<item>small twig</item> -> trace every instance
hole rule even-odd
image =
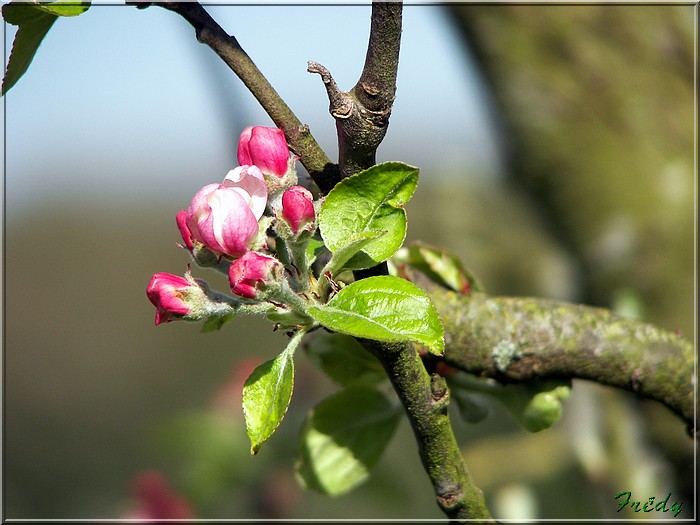
[[[396,81],[398,66],[402,20],[402,2],[381,2],[375,1],[372,5],[370,36],[363,70],[357,83],[348,93],[339,90],[328,69],[314,62],[309,62],[309,71],[320,75],[326,87],[330,102],[330,111],[336,120],[339,149],[339,164],[341,177],[344,178],[370,167],[376,163],[376,151],[386,133],[396,90]]]
[[[351,115],[353,107],[353,102],[348,93],[345,93],[340,90],[327,68],[316,62],[308,61],[307,72],[316,73],[320,75],[326,88],[330,103],[329,107],[329,111],[332,116],[337,119],[343,119],[347,118]]]
[[[332,163],[311,134],[307,125],[302,124],[243,49],[235,37],[227,34],[198,2],[161,2],[153,4],[177,13],[193,26],[198,41],[207,45],[231,68],[255,97],[277,126],[283,130],[292,151],[300,157],[300,161],[324,195],[339,181],[338,166]]]

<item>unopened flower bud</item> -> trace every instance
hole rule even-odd
[[[299,234],[300,230],[307,228],[312,229],[316,218],[313,202],[313,196],[310,191],[301,186],[293,186],[282,194],[282,210],[281,215],[290,227],[292,232],[295,236]]]
[[[165,273],[155,273],[151,279],[146,289],[147,296],[156,309],[155,324],[157,325],[177,319],[186,318],[194,320],[201,317],[203,303],[206,299],[203,290],[193,282],[183,277]]]
[[[157,471],[144,471],[135,478],[132,487],[134,498],[134,506],[125,514],[124,518],[132,521],[145,522],[150,522],[154,520],[191,520],[194,516],[190,502],[173,490],[164,475]]]
[[[237,151],[238,162],[242,165],[256,165],[264,175],[273,175],[279,178],[284,177],[288,170],[290,154],[284,133],[281,129],[277,128],[258,126],[252,126],[244,129],[240,136]]]
[[[187,214],[186,210],[182,210],[177,213],[176,218],[177,225],[180,232],[186,248],[190,251],[192,251],[194,247],[194,240],[187,224]]]
[[[250,250],[258,235],[259,230],[258,221],[263,214],[267,201],[267,187],[262,174],[256,166],[240,166],[229,172],[222,184],[210,184],[202,188],[194,197],[186,213],[185,227],[189,230],[191,237],[216,253],[238,257]],[[178,217],[178,224],[182,232],[182,228]]]
[[[250,251],[233,262],[229,269],[229,281],[232,292],[239,296],[251,299],[255,299],[260,291],[268,285],[280,281],[282,265],[276,258],[261,254],[257,252]]]

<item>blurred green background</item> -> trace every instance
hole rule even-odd
[[[294,397],[283,425],[257,457],[250,458],[240,404],[240,378],[253,359],[268,360],[284,348],[285,339],[260,318],[237,319],[217,334],[198,334],[198,325],[178,322],[156,327],[144,287],[154,272],[183,273],[187,262],[173,218],[202,185],[221,179],[234,164],[237,135],[245,125],[270,123],[239,83],[171,12],[97,5],[76,20],[58,20],[26,75],[5,98],[4,313],[4,517],[29,519],[120,518],[135,507],[131,484],[140,471],[160,469],[177,491],[190,500],[198,518],[413,518],[442,519],[419,461],[410,427],[404,420],[368,484],[336,500],[299,489],[293,477],[295,439],[306,411],[336,388],[299,352]],[[606,306],[694,338],[694,212],[696,180],[693,152],[695,10],[692,6],[408,6],[406,10],[397,104],[378,160],[402,160],[421,166],[421,184],[408,210],[410,238],[450,248],[493,294],[542,296]],[[658,405],[590,384],[576,383],[559,424],[539,434],[527,434],[500,406],[487,402],[491,415],[478,425],[463,422],[453,407],[455,429],[472,474],[497,518],[666,518],[662,515],[617,512],[616,493],[632,489],[633,497],[681,500],[685,518],[694,516],[694,450],[681,422]],[[306,60],[319,60],[348,90],[360,72],[368,29],[370,6],[261,6],[208,8],[241,42],[334,158],[333,125],[320,81],[304,72]],[[203,269],[192,272],[225,291],[227,283]],[[6,26],[6,58],[13,30]],[[277,46],[284,37],[297,45]]]

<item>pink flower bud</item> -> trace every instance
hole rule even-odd
[[[183,277],[178,276],[167,273],[156,273],[152,277],[147,287],[146,293],[150,301],[157,309],[155,320],[156,325],[174,320],[191,314],[192,310],[186,299],[191,292],[202,293],[200,289]]]
[[[238,162],[242,165],[256,165],[265,175],[273,175],[280,178],[287,173],[290,154],[284,133],[281,129],[277,128],[258,126],[244,128],[239,139],[237,153]]]
[[[229,282],[233,293],[240,296],[252,299],[256,298],[258,290],[263,286],[271,282],[279,280],[279,272],[281,268],[281,263],[273,257],[267,256],[256,252],[250,251],[232,263],[229,269]]]
[[[192,519],[194,515],[189,501],[175,492],[171,487],[166,478],[159,471],[144,471],[135,478],[131,487],[134,498],[134,505],[123,518],[144,521],[170,519],[175,520]]]
[[[301,186],[293,186],[285,191],[282,197],[282,216],[289,225],[295,236],[302,229],[315,221],[315,212],[313,204],[313,196],[310,191]]]
[[[248,251],[258,235],[258,221],[264,212],[267,201],[267,190],[262,173],[256,166],[240,166],[228,173],[222,184],[210,184],[202,188],[194,197],[186,213],[186,225],[194,239],[202,243],[212,251],[234,257],[239,257]]]
[[[182,210],[177,213],[176,218],[177,225],[180,232],[185,245],[188,250],[192,251],[194,247],[192,235],[187,225],[187,214],[185,210]]]

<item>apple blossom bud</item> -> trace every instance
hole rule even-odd
[[[134,498],[134,506],[123,517],[130,520],[137,520],[141,522],[148,522],[154,520],[191,520],[194,516],[190,502],[172,489],[164,475],[157,471],[143,471],[133,481],[132,490]]]
[[[241,257],[233,261],[229,269],[229,282],[233,293],[242,297],[253,299],[257,297],[259,291],[267,285],[271,283],[278,282],[281,276],[281,264],[276,258],[250,251]]]
[[[237,151],[238,162],[242,165],[255,165],[266,175],[273,175],[280,178],[286,175],[288,169],[290,154],[284,133],[281,129],[277,128],[258,126],[252,126],[244,129],[240,136]]]
[[[205,295],[202,289],[191,281],[183,277],[165,273],[156,273],[152,277],[147,287],[146,293],[148,298],[157,309],[155,319],[156,325],[177,319],[184,318],[195,319],[201,317],[202,305]]]
[[[259,229],[258,221],[264,212],[267,201],[267,190],[262,173],[256,166],[240,166],[228,173],[222,184],[210,184],[200,189],[194,197],[187,211],[185,225],[193,239],[202,243],[212,251],[238,258],[249,250],[258,237]]]
[[[190,251],[192,251],[194,247],[194,240],[190,231],[187,225],[187,214],[186,210],[182,210],[177,213],[176,218],[177,225],[182,237],[186,247]]]
[[[301,186],[293,186],[285,191],[282,197],[282,217],[289,225],[294,235],[298,235],[299,231],[313,224],[315,220],[315,212],[313,202],[313,196],[310,191]]]

